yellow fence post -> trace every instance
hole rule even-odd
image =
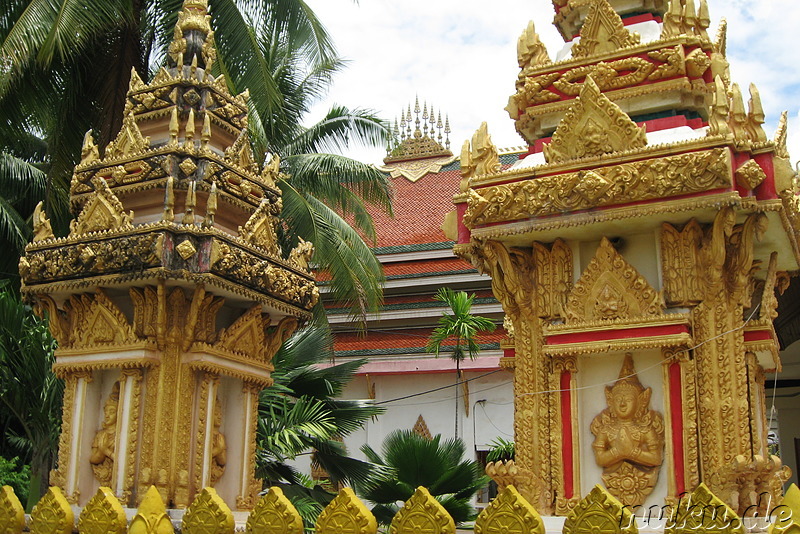
[[[162,499],[158,491],[155,486],[150,486],[141,502],[140,506],[129,527],[128,534],[174,534],[174,530],[170,519],[166,513],[166,508]]]
[[[213,488],[207,486],[197,495],[184,514],[181,529],[184,534],[233,534],[235,526],[233,515],[230,509]]]
[[[580,501],[568,514],[563,527],[563,534],[638,534],[638,529],[635,518],[628,507],[624,507],[621,502],[600,485],[596,485],[589,494]]]
[[[455,534],[455,525],[453,519],[446,510],[429,492],[426,488],[420,486],[411,497],[395,515],[390,525],[390,534],[415,534],[419,533],[442,534]]]
[[[10,486],[3,486],[0,489],[0,534],[20,534],[23,530],[25,526],[25,518],[24,509],[19,500]]]
[[[338,495],[321,513],[316,523],[316,534],[377,534],[377,522],[374,516],[355,495],[351,488],[343,488]]]
[[[705,484],[701,483],[692,493],[680,499],[665,527],[665,534],[677,534],[690,531],[694,534],[745,534],[745,530],[741,520],[734,510],[723,501],[714,495]]]
[[[495,534],[500,532],[510,534],[545,534],[545,529],[541,517],[531,504],[519,493],[513,485],[507,485],[480,514],[475,523],[474,534]]]
[[[59,487],[50,487],[48,490],[33,509],[31,515],[31,519],[30,530],[32,534],[71,534],[74,527],[74,515],[71,507],[63,493]]]
[[[268,493],[259,500],[246,521],[246,534],[303,534],[304,530],[302,518],[289,500],[279,487],[271,487]]]
[[[791,484],[785,494],[780,506],[777,510],[775,522],[769,527],[768,534],[800,534],[800,488],[795,484]]]
[[[127,530],[127,522],[125,513],[120,503],[109,487],[100,487],[97,492],[88,502],[81,512],[78,521],[78,533],[83,534],[124,534]]]

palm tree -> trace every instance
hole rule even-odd
[[[474,519],[475,511],[471,504],[471,499],[489,481],[478,462],[463,460],[467,448],[459,438],[443,440],[440,435],[429,439],[408,430],[396,430],[386,437],[382,446],[382,456],[367,445],[362,446],[361,450],[369,460],[382,467],[382,471],[376,471],[366,483],[356,487],[360,497],[375,503],[372,512],[380,523],[388,525],[402,504],[413,495],[417,487],[425,486],[448,512],[457,524]]]
[[[476,358],[480,350],[477,340],[477,335],[481,332],[492,332],[495,328],[495,324],[488,318],[472,315],[471,310],[475,295],[468,295],[463,291],[454,292],[451,288],[443,287],[435,294],[434,299],[445,303],[450,307],[451,314],[445,313],[439,318],[438,325],[431,334],[426,349],[437,357],[445,346],[450,350],[450,358],[456,363],[455,424],[455,437],[458,437],[458,425],[459,397],[458,386],[461,379],[461,363],[467,355],[472,359]]]
[[[327,366],[317,365],[330,361],[333,355],[332,334],[326,324],[309,326],[295,333],[281,348],[273,359],[274,370],[271,374],[275,384],[261,392],[259,411],[257,473],[266,485],[281,482],[296,484],[301,482],[299,474],[285,462],[303,454],[314,454],[315,461],[327,472],[334,483],[343,482],[356,483],[365,481],[373,468],[371,464],[348,457],[341,438],[362,427],[367,420],[385,411],[365,401],[338,399],[344,387],[365,360],[355,360],[340,364]]]
[[[32,467],[26,508],[30,511],[48,482],[48,474],[54,463],[57,448],[60,425],[63,384],[52,372],[51,367],[54,361],[55,342],[51,336],[46,321],[39,318],[6,287],[0,290],[0,407],[0,427],[3,431],[3,445],[0,449],[0,454],[8,457],[19,455]]]
[[[307,129],[300,126],[303,115],[328,86],[332,75],[341,65],[327,32],[303,0],[258,0],[254,1],[208,0],[218,53],[214,74],[224,73],[232,92],[250,91],[249,127],[257,157],[262,160],[268,151],[284,156],[284,171],[295,175],[296,183],[283,182],[287,242],[291,245],[301,237],[316,244],[315,264],[329,272],[333,299],[351,306],[358,315],[380,303],[381,268],[360,236],[375,236],[364,200],[390,210],[388,179],[373,168],[332,154],[306,155],[326,147],[342,147],[356,141],[384,146],[388,128],[368,112],[335,107],[320,124]],[[181,5],[181,0],[3,0],[0,4],[0,152],[25,159],[20,147],[34,140],[47,181],[45,207],[57,234],[65,232],[69,218],[66,190],[86,130],[93,129],[103,146],[114,137],[121,124],[131,67],[146,82],[166,60],[166,52]],[[3,219],[0,212],[0,235],[14,231]],[[336,211],[351,218],[360,232],[352,230]]]

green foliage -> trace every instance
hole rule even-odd
[[[27,507],[29,511],[46,487],[48,474],[54,463],[60,429],[63,382],[52,373],[55,344],[46,321],[40,319],[7,288],[2,288],[0,293],[0,427],[3,433],[0,455],[8,457],[19,455],[23,462],[31,465],[31,473]]]
[[[362,446],[361,450],[370,461],[382,467],[382,470],[374,472],[367,481],[356,488],[360,497],[376,504],[371,510],[380,523],[388,525],[403,503],[411,497],[418,486],[425,486],[451,515],[457,524],[474,519],[476,514],[470,500],[489,481],[478,462],[465,460],[466,447],[461,439],[448,439],[443,441],[440,434],[429,440],[409,430],[397,430],[387,436],[382,446],[382,454],[379,454],[368,445]]]
[[[19,457],[13,457],[10,460],[0,456],[0,486],[8,485],[12,487],[18,499],[22,502],[28,501],[28,490],[30,483],[31,473],[29,465],[18,465]]]
[[[498,436],[490,445],[490,449],[486,458],[487,462],[492,462],[508,460],[514,460],[515,456],[515,443],[504,439]]]
[[[464,360],[467,355],[473,360],[478,355],[480,348],[477,342],[477,335],[484,331],[492,332],[495,328],[495,324],[488,318],[471,315],[471,309],[475,296],[474,294],[468,296],[466,292],[462,291],[455,292],[450,288],[444,287],[439,289],[434,299],[445,303],[449,306],[452,313],[446,313],[441,317],[428,342],[426,349],[438,357],[443,348],[447,346],[451,351],[451,358],[458,363]]]

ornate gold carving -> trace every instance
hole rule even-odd
[[[222,411],[218,397],[214,401],[212,428],[210,459],[210,485],[214,487],[224,473],[227,462],[227,447],[225,437],[220,430],[222,422]]]
[[[747,190],[751,190],[757,187],[767,178],[766,174],[759,164],[754,160],[748,160],[734,173],[738,184],[743,188]]]
[[[682,45],[677,45],[673,48],[667,48],[655,51],[649,52],[648,56],[659,61],[664,63],[656,68],[648,77],[649,80],[657,80],[669,78],[686,74],[686,62]]]
[[[698,303],[701,297],[700,280],[701,275],[698,270],[698,247],[703,235],[703,230],[695,219],[691,219],[680,232],[672,225],[665,223],[662,227],[661,237],[662,261],[662,273],[664,282],[664,293],[667,305],[672,306],[690,306]]]
[[[699,78],[704,75],[711,65],[711,60],[706,52],[699,48],[697,48],[687,55],[685,60],[686,70],[690,77],[695,78]]]
[[[541,517],[531,504],[526,501],[513,485],[509,485],[498,494],[488,507],[483,509],[475,522],[475,534],[494,534],[498,533],[515,534],[545,534],[545,528]]]
[[[100,161],[99,149],[98,148],[94,141],[92,130],[88,130],[85,134],[81,152],[81,159],[78,165],[80,167],[87,166]]]
[[[422,414],[420,414],[412,430],[416,434],[429,440],[432,439],[432,435]]]
[[[35,534],[72,534],[74,523],[74,514],[71,507],[60,488],[56,487],[50,487],[31,512],[30,527],[30,531]]]
[[[375,517],[357,497],[351,488],[343,488],[318,517],[315,528],[317,534],[377,534],[377,523]]]
[[[133,212],[125,213],[123,205],[109,187],[107,182],[103,178],[96,177],[92,180],[95,190],[77,218],[70,223],[70,236],[75,236],[92,232],[107,230],[117,230],[129,228],[133,219]]]
[[[725,85],[719,75],[715,76],[714,91],[712,94],[712,100],[709,112],[709,125],[708,136],[720,136],[727,135],[731,132],[728,121],[730,110],[729,101]]]
[[[138,338],[124,315],[102,290],[98,288],[94,295],[88,294],[70,296],[64,306],[71,336],[69,344],[65,344],[64,348],[88,348],[97,346],[130,344],[137,342]]]
[[[665,529],[665,534],[678,534],[682,532],[720,532],[726,534],[744,534],[745,530],[741,520],[732,509],[712,493],[704,483],[700,483],[698,487],[686,497],[679,500],[677,508],[673,513],[674,519],[668,522]],[[700,509],[705,513],[696,513]]]
[[[171,522],[166,513],[166,508],[161,496],[155,486],[150,486],[140,504],[136,514],[130,524],[128,531],[129,534],[173,534],[174,530]]]
[[[218,336],[219,340],[215,345],[230,351],[261,360],[268,360],[272,356],[267,350],[265,329],[270,323],[269,315],[262,313],[261,306],[256,304],[235,321],[230,327],[221,330]]]
[[[776,520],[768,527],[768,534],[797,534],[800,530],[800,490],[797,485],[793,483],[788,488],[781,502],[782,507],[785,507],[783,511],[777,515]]]
[[[496,147],[492,142],[488,129],[487,123],[483,122],[473,135],[471,143],[471,150],[470,165],[474,167],[474,176],[478,176],[492,174],[498,172],[501,167],[498,157],[498,152]]]
[[[78,533],[83,534],[124,534],[127,530],[127,522],[125,513],[119,501],[109,488],[101,486],[96,493],[89,501],[80,513],[78,524]]]
[[[634,317],[644,315],[659,315],[663,309],[663,298],[614,248],[610,241],[603,237],[595,255],[567,298],[566,319],[568,323],[581,321],[604,320]]]
[[[767,142],[767,137],[763,127],[765,120],[765,115],[762,104],[760,94],[755,84],[751,83],[749,87],[750,97],[748,104],[748,114],[745,126],[750,141],[757,144],[762,144]]]
[[[0,487],[0,525],[2,525],[2,534],[21,534],[25,526],[25,512],[19,500],[11,487],[7,485]]]
[[[541,41],[538,34],[535,29],[534,22],[531,20],[517,41],[517,55],[519,67],[524,72],[528,67],[546,64],[551,62],[550,58],[544,45]]]
[[[430,493],[426,488],[420,486],[393,518],[389,530],[390,534],[402,534],[408,532],[426,532],[446,534],[456,534],[455,525],[453,519],[446,510]]]
[[[189,239],[185,240],[175,247],[181,257],[186,261],[198,251],[196,249]]]
[[[470,191],[467,210],[463,219],[464,224],[470,228],[485,224],[510,221],[597,207],[663,198],[729,187],[731,182],[728,149],[715,149],[707,151],[690,153],[599,168],[558,175],[539,177],[511,183],[486,187]]]
[[[730,113],[728,121],[729,126],[733,134],[735,145],[739,148],[745,148],[749,146],[750,142],[747,130],[747,116],[744,105],[743,97],[739,85],[735,83],[731,86],[730,101]]]
[[[273,216],[275,209],[271,203],[265,198],[251,216],[243,227],[239,227],[239,236],[247,243],[261,248],[265,250],[270,254],[274,256],[280,256],[280,250],[275,232]]]
[[[621,18],[607,0],[593,0],[580,32],[580,41],[572,47],[572,57],[577,58],[599,55],[638,44],[640,39],[638,34],[629,32],[625,27]]]
[[[592,445],[596,461],[603,469],[603,481],[609,491],[623,503],[630,506],[642,505],[656,484],[663,459],[664,437],[664,424],[662,415],[649,408],[652,389],[643,387],[636,374],[631,353],[626,356],[618,379],[612,386],[607,386],[605,391],[608,407],[592,420],[591,430],[596,437]]]
[[[122,127],[116,138],[107,145],[104,160],[130,158],[131,156],[140,154],[150,148],[150,138],[144,136],[139,128],[133,113],[130,112],[124,117]]]
[[[314,247],[312,243],[300,238],[297,246],[290,251],[288,260],[289,264],[296,268],[306,272],[310,272],[310,263],[314,253]]]
[[[589,157],[643,147],[647,144],[644,127],[639,127],[615,104],[602,94],[599,87],[592,78],[588,77],[581,90],[580,96],[570,108],[554,134],[550,143],[544,146],[544,155],[548,163],[556,163],[578,158]],[[596,0],[604,2],[608,0]]]
[[[301,517],[295,508],[279,487],[270,487],[268,493],[260,499],[247,519],[246,528],[246,534],[270,534],[274,533],[287,534],[303,534],[303,523]]]
[[[557,239],[550,247],[537,242],[533,242],[533,260],[535,264],[534,274],[536,287],[537,310],[540,317],[552,319],[563,318],[569,292],[572,288],[573,266],[572,252],[568,245],[561,239]]]
[[[280,348],[283,343],[293,334],[300,324],[297,319],[293,317],[284,317],[275,328],[270,330],[267,334],[267,340],[264,353],[267,360],[270,360]]]
[[[664,22],[662,28],[661,39],[667,39],[683,35],[690,36],[697,36],[705,41],[709,41],[707,30],[710,24],[708,5],[706,0],[700,0],[700,5],[699,10],[695,10],[695,4],[694,0],[671,0],[668,8],[663,18]]]
[[[788,151],[787,143],[788,131],[788,111],[782,111],[778,126],[776,130],[774,141],[775,149],[775,156],[784,159],[789,159],[790,155]]]
[[[95,477],[102,486],[110,486],[113,478],[119,408],[120,384],[118,380],[113,386],[111,393],[105,403],[103,409],[104,417],[101,428],[95,435],[92,442],[91,453],[89,460]]]
[[[182,532],[189,534],[233,534],[235,525],[232,512],[214,489],[206,487],[202,490],[185,512],[182,522]]]
[[[34,233],[33,240],[35,242],[53,238],[54,236],[50,222],[43,208],[43,201],[40,201],[35,208],[33,215],[33,229]]]
[[[569,513],[564,523],[563,534],[577,534],[585,532],[590,532],[600,534],[636,534],[638,530],[635,519],[628,507],[624,507],[616,498],[600,486],[596,485],[587,496],[582,499]]]

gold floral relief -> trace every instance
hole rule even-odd
[[[649,407],[652,389],[646,388],[640,383],[634,367],[632,355],[628,353],[625,357],[618,379],[612,386],[606,386],[605,394],[608,407],[593,419],[590,428],[595,438],[592,446],[597,464],[603,468],[603,481],[609,491],[624,504],[630,506],[642,505],[655,486],[663,460],[664,440],[664,424],[662,415]]]

